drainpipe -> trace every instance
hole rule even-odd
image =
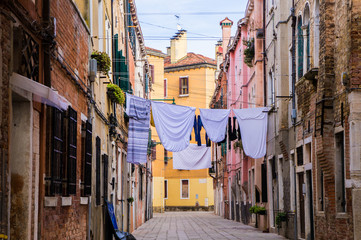
[[[296,120],[296,115],[295,90],[296,75],[295,54],[295,33],[296,23],[295,8],[295,4],[294,0],[292,0],[291,17],[292,15],[292,110],[291,117],[293,121],[293,126],[295,126]],[[294,195],[295,193],[294,202],[295,206],[294,221],[294,239],[298,239],[297,220],[297,195],[296,172],[295,161],[294,163]],[[296,134],[294,134],[294,141],[296,141]]]
[[[266,43],[266,36],[265,23],[266,9],[265,4],[266,6],[265,0],[263,0],[263,35],[264,36],[263,39],[263,77],[264,97],[264,106],[268,105],[267,104],[267,95],[266,78]]]

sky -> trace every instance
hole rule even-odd
[[[187,30],[187,44],[188,52],[192,52],[203,55],[215,59],[215,45],[217,41],[221,39],[222,34],[221,30],[220,21],[227,17],[233,21],[232,36],[235,34],[237,21],[244,17],[244,12],[248,0],[159,0],[135,0],[139,20],[146,46],[160,50],[166,54],[166,47],[170,46],[170,39],[177,31],[177,25],[180,24],[181,28]]]

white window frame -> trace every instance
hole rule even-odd
[[[180,179],[180,199],[190,199],[190,183],[189,179]],[[188,182],[188,197],[187,198],[183,198],[182,193],[182,182],[183,180],[187,180]]]
[[[189,75],[185,76],[179,76],[179,79],[183,78],[187,78],[188,80],[188,84],[187,88],[188,86],[187,91],[189,93],[185,94],[181,93],[183,94],[179,94],[179,97],[185,97],[189,96],[190,83],[189,79]],[[182,86],[182,91],[183,89],[183,84]]]

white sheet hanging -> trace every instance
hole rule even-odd
[[[267,115],[268,107],[263,107],[261,108],[234,109],[233,111],[237,118],[240,128],[243,148],[246,155],[255,158],[260,158],[265,156],[266,152],[267,128],[267,121],[268,117]]]
[[[189,144],[191,132],[193,127],[194,122],[195,110],[197,108],[176,105],[159,102],[151,101],[152,108],[152,112],[155,125],[158,135],[165,149],[172,152],[178,152],[183,150],[187,148]]]
[[[202,122],[207,134],[211,141],[216,142],[220,142],[225,139],[225,134],[227,125],[227,121],[230,113],[230,109],[201,109],[200,107],[200,114]]]
[[[205,144],[199,146],[196,144],[190,144],[185,150],[178,152],[173,153],[173,169],[188,170],[194,170],[210,168],[211,166],[211,148],[206,146]]]

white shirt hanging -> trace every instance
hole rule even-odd
[[[230,109],[201,109],[200,107],[200,114],[202,123],[210,140],[214,142],[220,142],[225,139],[225,135],[227,124],[228,118],[230,113]]]
[[[152,108],[152,112],[155,126],[159,137],[165,149],[172,152],[178,152],[183,150],[187,148],[190,141],[190,137],[192,130],[194,122],[195,110],[197,108],[176,105],[159,102],[151,101]]]
[[[237,118],[240,128],[241,135],[243,148],[246,155],[255,158],[260,158],[265,156],[266,152],[267,129],[268,109],[267,107],[263,107],[259,108],[235,109],[232,110]]]
[[[200,146],[196,144],[190,144],[185,150],[178,152],[173,153],[173,169],[188,170],[195,170],[202,169],[211,168],[211,148],[208,147],[204,144]]]

